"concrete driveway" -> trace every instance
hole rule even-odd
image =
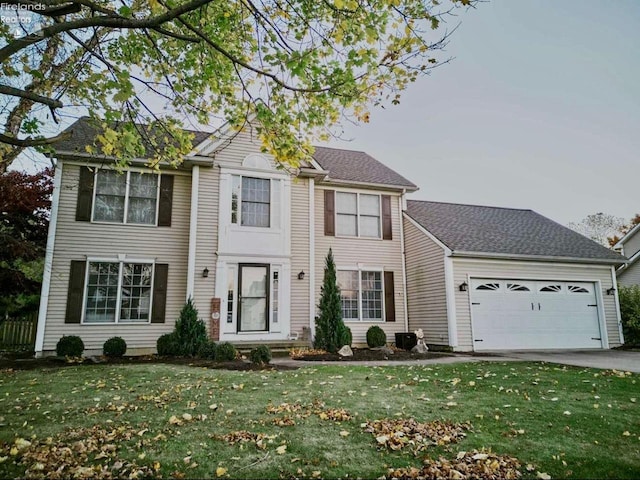
[[[534,351],[503,351],[494,353],[505,359],[532,361],[541,361],[569,365],[605,369],[612,369],[640,373],[640,351],[604,350],[538,350]]]

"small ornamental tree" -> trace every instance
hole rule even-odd
[[[337,284],[336,268],[331,248],[325,260],[324,278],[318,307],[319,313],[315,320],[316,328],[314,343],[315,348],[324,350],[334,353],[342,346],[340,341],[344,336],[344,331],[346,328],[342,319],[342,307],[341,303],[340,290]]]
[[[174,331],[179,347],[179,354],[186,356],[195,356],[198,352],[203,344],[207,341],[207,334],[206,327],[203,321],[198,318],[198,312],[193,303],[192,297],[187,302],[182,309],[179,317],[176,322]]]

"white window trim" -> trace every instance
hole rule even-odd
[[[86,259],[85,268],[85,276],[84,280],[82,310],[81,325],[94,326],[123,325],[144,325],[151,324],[154,291],[155,271],[155,259],[132,258],[92,257]],[[118,282],[116,314],[114,322],[85,322],[86,312],[86,305],[88,297],[88,289],[89,267],[90,263],[119,263],[118,274]],[[120,321],[122,279],[123,263],[146,264],[151,265],[152,270],[149,306],[149,317],[147,321]]]
[[[161,177],[161,173],[152,172],[136,169],[129,169],[124,174],[126,175],[125,188],[124,214],[122,222],[113,222],[94,219],[95,213],[98,174],[102,171],[112,171],[114,170],[100,169],[96,169],[94,172],[94,179],[91,210],[91,223],[111,225],[133,225],[143,227],[157,227],[158,223],[160,193]],[[153,175],[157,176],[156,195],[155,220],[153,224],[139,223],[128,222],[129,189],[130,187],[130,175],[132,172]]]
[[[278,189],[281,197],[277,203],[277,208],[282,208],[283,201],[282,198],[282,193],[284,189],[284,184],[282,178],[257,174],[255,176],[253,171],[247,171],[245,172],[231,173],[230,180],[230,190],[231,192],[229,218],[230,224],[233,229],[238,229],[244,232],[264,232],[267,230],[274,232],[278,232],[282,231],[282,227],[283,221],[281,212],[279,216],[279,227],[273,227],[274,209],[274,192],[273,181],[281,182]],[[244,177],[251,178],[256,178],[270,181],[269,212],[269,226],[265,227],[242,225],[242,181]],[[237,202],[236,223],[233,222],[233,177],[236,176],[240,178],[240,189]]]
[[[335,190],[336,197],[334,202],[335,204],[334,225],[335,237],[340,238],[355,238],[375,240],[383,240],[382,209],[382,194],[345,190],[340,190]],[[338,234],[338,215],[341,215],[338,211],[337,193],[356,194],[356,228],[357,234],[355,235]],[[377,196],[379,208],[378,217],[379,234],[377,237],[361,235],[361,229],[360,220],[361,216],[360,209],[360,196],[362,195]],[[371,216],[369,215],[361,215],[364,216]]]
[[[359,265],[355,266],[344,266],[336,267],[336,271],[348,271],[352,272],[356,271],[358,274],[358,319],[348,318],[350,319],[343,318],[343,322],[352,323],[358,322],[361,323],[373,323],[377,324],[386,322],[385,288],[384,281],[384,267],[366,267]],[[382,285],[381,294],[381,319],[364,319],[362,308],[363,303],[362,300],[362,272],[379,272],[381,275],[381,287]]]

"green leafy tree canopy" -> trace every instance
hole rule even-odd
[[[472,5],[475,0],[377,0],[365,2],[354,0],[125,0],[118,2],[103,0],[46,1],[36,2],[41,8],[14,12],[18,22],[0,22],[0,62],[2,66],[0,121],[5,126],[0,135],[0,172],[26,147],[51,148],[55,141],[73,134],[56,130],[57,119],[86,113],[103,123],[104,131],[90,152],[118,158],[123,164],[152,147],[157,159],[179,162],[190,150],[192,137],[180,128],[189,120],[208,126],[216,117],[240,129],[248,117],[256,118],[264,150],[273,154],[282,163],[295,166],[312,152],[311,140],[325,138],[345,119],[369,122],[371,107],[399,103],[401,92],[412,82],[448,60],[439,56],[451,32],[441,27],[457,8]],[[164,133],[159,137],[147,138],[140,124],[148,124]],[[27,3],[9,0],[9,4]]]

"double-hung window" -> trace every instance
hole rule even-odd
[[[150,173],[129,172],[121,173],[110,170],[100,170],[96,172],[95,191],[95,198],[93,204],[93,221],[101,222],[155,225],[156,221],[158,205],[159,175]]]
[[[244,226],[268,228],[279,226],[279,209],[280,181],[267,178],[261,178],[236,175],[232,175],[231,223]]]
[[[89,261],[88,266],[85,294],[84,323],[92,324],[101,323],[146,323],[150,322],[153,263],[144,263]]]
[[[338,285],[341,291],[342,313],[344,321],[383,321],[383,293],[382,272],[378,271],[364,271],[338,270],[337,275]]]
[[[340,236],[349,236],[375,238],[381,238],[381,228],[380,195],[375,195],[358,193],[336,192],[336,234]]]

